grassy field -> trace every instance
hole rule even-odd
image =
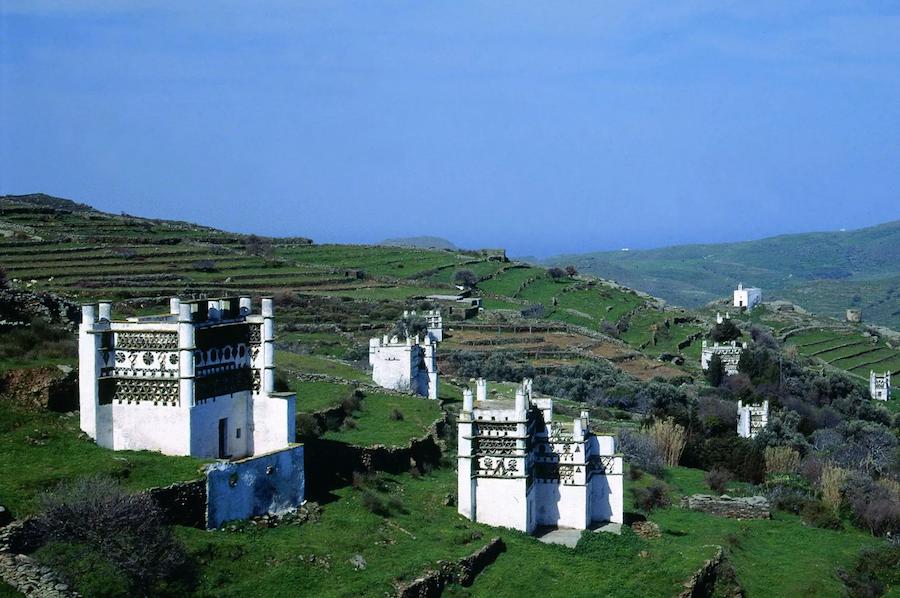
[[[289,377],[295,373],[319,374],[332,376],[350,381],[370,382],[371,378],[366,372],[357,369],[346,363],[314,355],[301,355],[279,350],[276,354],[276,366],[283,373]]]
[[[179,481],[199,478],[204,461],[188,457],[168,457],[150,451],[112,451],[99,447],[80,432],[77,415],[49,413],[24,413],[5,406],[0,412],[0,492],[0,502],[19,517],[32,513],[36,506],[36,496],[63,481],[86,475],[102,474],[118,478],[126,487],[134,490],[166,485]]]
[[[382,445],[399,447],[407,446],[412,439],[424,436],[431,424],[443,415],[438,402],[419,397],[387,394],[377,392],[365,391],[360,409],[352,414],[353,424],[348,425],[346,420],[341,430],[327,432],[323,438],[360,446]]]

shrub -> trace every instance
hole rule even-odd
[[[710,386],[717,387],[720,385],[725,378],[725,366],[722,362],[722,358],[715,352],[709,360],[709,364],[706,369],[706,380]]]
[[[628,469],[628,473],[630,481],[636,481],[641,479],[644,475],[644,471],[639,467],[632,464]]]
[[[668,506],[669,501],[665,484],[657,480],[649,486],[642,488],[634,488],[632,491],[634,499],[634,503],[637,508],[649,514],[656,509]]]
[[[782,446],[774,446],[765,449],[764,454],[767,474],[792,473],[797,472],[800,462],[800,456],[798,452],[790,447]]]
[[[848,472],[831,464],[827,464],[822,470],[819,480],[819,489],[823,503],[833,510],[832,511],[837,512],[841,504],[842,497],[841,490]]]
[[[660,451],[654,440],[647,435],[623,429],[618,433],[618,448],[623,454],[626,460],[632,468],[638,468],[656,475],[661,475],[664,470],[664,462]]]
[[[343,422],[342,427],[345,430],[354,430],[358,428],[358,423],[355,419],[351,417],[346,417]]]
[[[661,452],[664,463],[668,466],[677,466],[684,449],[686,439],[685,430],[683,426],[676,424],[671,417],[663,421],[657,419],[649,429],[649,435],[655,441]]]
[[[214,261],[207,259],[198,260],[193,263],[193,268],[197,271],[210,273],[216,271],[216,265]]]
[[[719,494],[723,494],[725,492],[727,483],[732,480],[732,474],[728,471],[718,467],[708,471],[705,475],[705,479],[708,486],[714,491]]]
[[[854,524],[861,528],[869,530],[873,535],[895,534],[900,532],[900,506],[890,490],[878,484],[869,476],[861,472],[851,472],[845,477],[842,489],[842,493],[850,510]]]
[[[318,438],[322,433],[321,427],[317,418],[310,414],[304,413],[297,414],[296,423],[297,433],[300,438],[305,439],[311,439]]]
[[[808,499],[801,508],[800,514],[804,522],[815,527],[826,529],[839,530],[843,529],[843,525],[833,509],[826,505],[821,501],[814,499]]]
[[[356,390],[341,401],[341,408],[345,416],[349,416],[360,410],[362,395],[360,391]]]
[[[566,275],[565,271],[558,267],[554,267],[547,270],[547,274],[553,281],[557,281],[561,279]]]
[[[742,336],[742,333],[735,323],[730,319],[725,319],[722,323],[715,325],[708,336],[715,342],[721,343],[736,340]]]
[[[161,514],[152,499],[147,494],[129,494],[114,479],[99,477],[90,477],[63,484],[40,498],[40,512],[35,521],[35,532],[38,542],[47,544],[47,550],[42,554],[49,564],[70,573],[76,584],[100,564],[109,573],[102,576],[104,580],[124,579],[132,595],[145,595],[183,579],[187,558],[185,549],[175,538],[168,526],[163,525]],[[95,583],[85,577],[86,585]]]
[[[389,414],[389,419],[392,421],[403,421],[404,417],[403,413],[399,410],[395,408],[392,408]]]
[[[852,570],[838,570],[838,576],[847,588],[848,595],[855,598],[878,596],[883,595],[888,587],[897,587],[900,583],[900,545],[885,543],[878,546],[862,548]]]
[[[477,283],[478,279],[474,272],[468,269],[462,269],[456,271],[453,276],[453,279],[456,284],[469,288],[474,287]]]
[[[565,267],[565,272],[569,277],[573,277],[577,275],[579,273],[574,265],[569,265]]]

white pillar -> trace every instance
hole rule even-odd
[[[487,382],[485,378],[480,378],[476,380],[476,397],[479,402],[487,401]]]
[[[180,299],[177,297],[172,297],[169,301],[169,313],[172,315],[178,315],[180,312]]]
[[[458,423],[458,476],[457,493],[458,513],[474,521],[476,520],[476,481],[473,477],[472,454],[472,436],[473,428],[471,411],[464,411],[460,415]],[[471,399],[471,390],[468,395]]]
[[[111,302],[100,302],[98,305],[98,319],[101,321],[105,321],[109,322],[111,319]]]
[[[192,321],[191,304],[179,304],[178,330],[179,362],[179,403],[182,408],[191,408],[195,402],[195,364],[194,360],[195,340],[195,331]]]
[[[94,305],[83,305],[82,310],[82,321],[79,327],[79,410],[80,428],[92,438],[97,439],[97,414],[99,402],[100,348],[101,336],[93,333],[96,322],[96,314]]]
[[[246,316],[252,314],[252,301],[251,297],[247,296],[241,296],[239,299],[239,310],[241,316]]]
[[[470,412],[473,410],[473,395],[471,389],[465,388],[463,391],[463,411]]]
[[[261,312],[263,317],[262,336],[263,365],[262,380],[262,394],[267,395],[274,392],[275,368],[275,350],[274,343],[275,337],[274,314],[273,300],[265,297],[262,301]]]

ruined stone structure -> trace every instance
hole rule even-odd
[[[440,310],[429,310],[419,314],[415,311],[404,311],[403,316],[404,320],[413,319],[417,317],[421,317],[425,320],[428,334],[432,340],[438,343],[443,342],[443,319]]]
[[[862,310],[858,309],[851,308],[846,310],[846,320],[851,323],[860,323],[862,320]]]
[[[870,370],[870,394],[873,400],[888,401],[891,397],[891,372],[889,371],[879,374]]]
[[[726,344],[715,343],[711,345],[705,340],[702,341],[701,362],[701,367],[704,372],[708,369],[710,360],[714,354],[718,355],[722,361],[726,375],[734,375],[738,373],[738,364],[743,350],[747,349],[747,343],[738,344],[736,340]]]
[[[698,511],[717,516],[736,519],[771,519],[771,505],[764,496],[739,497],[732,497],[725,495],[719,497],[708,495],[696,494],[682,497],[681,506],[689,510]]]
[[[744,405],[741,400],[738,402],[737,415],[737,431],[738,435],[744,438],[755,438],[760,431],[765,428],[768,422],[769,404],[767,400],[760,404],[750,404]]]
[[[430,301],[440,306],[443,312],[451,320],[465,320],[477,316],[482,309],[482,299],[478,297],[470,297],[467,292],[456,295],[430,295],[425,297]]]
[[[115,450],[154,450],[165,454],[213,458],[239,458],[286,448],[295,440],[295,394],[274,392],[274,319],[272,299],[263,299],[261,314],[252,314],[250,297],[185,301],[172,298],[168,314],[113,320],[110,303],[83,306],[79,337],[80,428],[101,446]]]
[[[733,307],[744,308],[749,311],[750,310],[762,301],[762,296],[761,289],[756,287],[750,287],[744,288],[741,282],[733,294]]]
[[[476,384],[477,403],[469,389],[465,390],[458,426],[458,512],[469,519],[491,525],[508,527],[531,533],[540,526],[583,529],[600,522],[623,523],[623,496],[622,457],[616,454],[613,436],[596,436],[591,432],[587,412],[568,424],[553,422],[552,399],[533,398],[531,381],[526,379],[516,393],[515,401],[487,400],[487,383],[481,379]]]
[[[426,334],[424,339],[420,341],[410,337],[402,341],[395,337],[390,339],[386,336],[380,339],[372,338],[369,345],[369,362],[373,369],[373,381],[380,386],[395,390],[408,391],[433,399],[438,399],[438,374],[436,358],[437,343],[433,340],[430,334]]]

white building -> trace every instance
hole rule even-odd
[[[753,287],[744,288],[742,283],[739,284],[733,295],[733,303],[734,307],[745,308],[749,311],[750,310],[762,301],[762,297],[761,288]]]
[[[436,358],[436,342],[427,333],[423,340],[419,341],[411,337],[401,341],[395,337],[389,340],[386,335],[382,339],[374,338],[370,339],[369,350],[369,362],[373,369],[373,381],[380,386],[394,390],[409,391],[433,399],[438,399],[438,374]]]
[[[870,370],[870,394],[873,400],[888,401],[891,397],[891,372],[889,371],[879,374],[876,373]]]
[[[726,375],[734,375],[738,373],[738,366],[741,354],[748,347],[747,343],[738,344],[736,340],[725,344],[715,343],[711,345],[705,340],[702,341],[701,362],[701,367],[703,371],[708,370],[710,361],[713,355],[719,355],[725,371]]]
[[[737,411],[738,416],[737,421],[737,432],[740,437],[747,438],[755,438],[760,431],[765,428],[768,422],[769,404],[767,400],[760,404],[749,404],[745,405],[739,400]]]
[[[110,303],[83,306],[79,337],[80,428],[101,446],[115,450],[152,450],[166,454],[212,458],[240,458],[284,449],[295,441],[295,394],[274,392],[274,324],[272,299],[263,299],[261,314],[252,314],[250,297],[215,300],[183,301],[171,298],[169,314],[113,320]]]
[[[623,496],[622,457],[616,454],[613,436],[596,436],[591,432],[586,411],[569,425],[553,422],[551,399],[533,399],[531,381],[526,379],[517,391],[515,401],[487,400],[486,381],[478,380],[476,404],[470,390],[466,388],[458,426],[458,512],[471,520],[491,525],[507,527],[530,533],[540,526],[585,529],[599,522],[623,523]]]

